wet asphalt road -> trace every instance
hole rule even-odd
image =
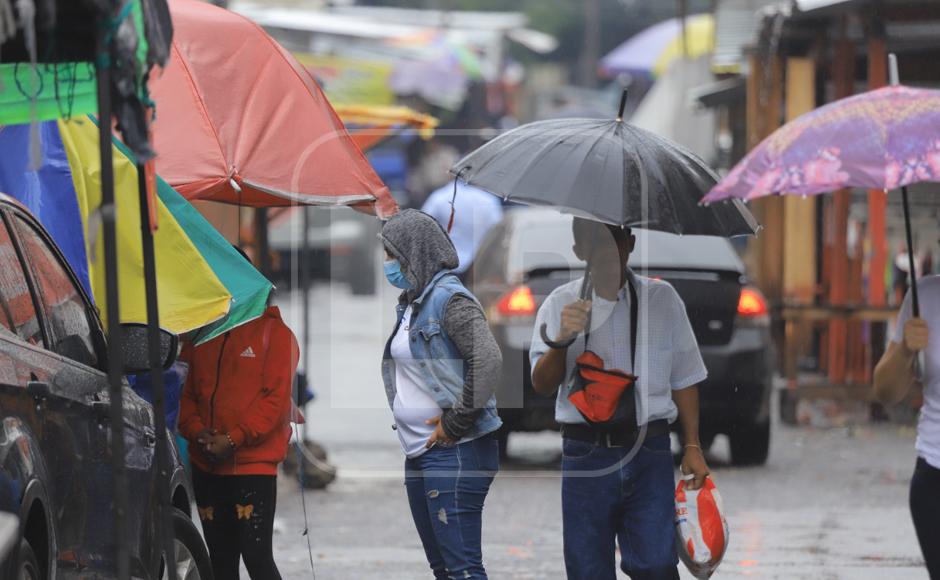
[[[731,530],[730,548],[717,577],[902,580],[927,578],[907,510],[907,489],[914,462],[912,429],[863,425],[852,428],[818,430],[775,425],[770,460],[764,468],[730,468],[726,440],[719,438],[710,455],[710,466],[723,497]],[[431,578],[409,513],[402,480],[402,458],[379,376],[380,353],[393,323],[394,295],[388,290],[378,297],[354,298],[342,286],[317,288],[314,293],[311,377],[319,396],[307,409],[309,435],[328,446],[331,461],[339,466],[340,478],[326,491],[305,493],[315,577],[309,563],[301,497],[295,481],[281,477],[275,538],[276,556],[284,578],[326,580]],[[560,481],[556,470],[560,457],[560,439],[556,433],[515,436],[488,498],[484,518],[484,558],[491,579],[564,579],[561,536]],[[300,304],[295,295],[280,297],[287,323],[299,330]]]

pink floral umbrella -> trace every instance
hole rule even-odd
[[[850,187],[887,190],[902,188],[909,254],[913,263],[913,248],[906,186],[916,182],[940,181],[940,91],[894,85],[842,99],[805,114],[779,128],[756,147],[703,198],[703,204],[733,198],[748,200],[776,194],[812,195]],[[913,279],[914,268],[911,264],[913,314],[919,314],[916,285]]]

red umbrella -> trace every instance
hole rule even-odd
[[[157,172],[186,198],[262,207],[301,204],[373,206],[380,218],[396,212],[397,205],[350,136],[313,78],[296,60],[257,25],[242,16],[204,2],[193,0],[174,0],[169,3],[174,27],[171,58],[164,71],[149,83],[157,107],[154,127]]]

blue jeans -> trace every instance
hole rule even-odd
[[[628,448],[607,448],[570,438],[563,439],[563,465],[562,498],[564,553],[568,580],[612,580],[616,578],[615,555],[615,538],[621,549],[621,569],[634,580],[678,580],[677,555],[674,542],[675,486],[673,461],[668,434],[646,440],[632,459],[627,460]]]
[[[498,468],[499,459],[498,442],[494,436],[488,435],[453,447],[434,447],[415,459],[406,459],[405,466],[406,473],[405,484],[414,521],[435,579],[486,579],[481,547],[482,513],[485,499]]]

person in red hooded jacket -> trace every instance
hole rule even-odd
[[[290,420],[292,384],[299,357],[298,341],[282,319],[277,307],[268,307],[263,316],[198,346],[187,345],[180,357],[191,365],[180,402],[179,431],[189,442],[196,501],[216,580],[238,579],[239,559],[243,559],[251,579],[278,580],[280,576],[273,557],[272,537],[276,497],[277,466],[286,456],[291,433]]]

